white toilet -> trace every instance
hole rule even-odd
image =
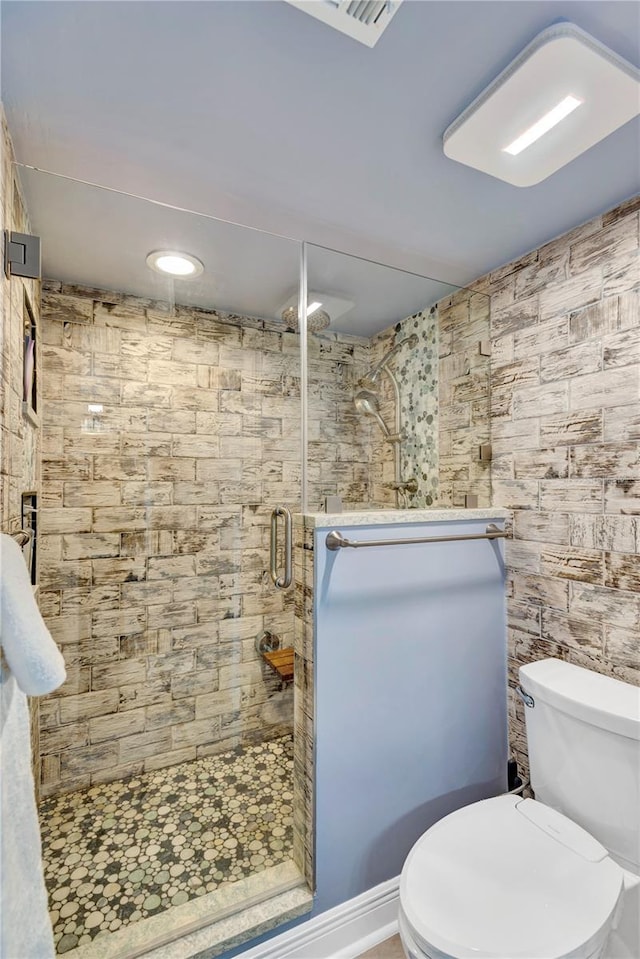
[[[466,806],[433,825],[413,846],[403,868],[400,886],[400,933],[406,956],[416,959],[640,959],[640,689],[559,660],[548,659],[522,667],[519,672],[525,709],[531,780],[536,800],[504,795]]]

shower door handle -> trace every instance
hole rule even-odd
[[[271,513],[270,558],[270,575],[275,586],[279,589],[286,589],[291,585],[292,579],[292,521],[291,512],[286,507],[276,507]],[[284,517],[284,575],[280,576],[278,570],[278,517]]]

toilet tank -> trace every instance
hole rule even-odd
[[[563,813],[587,830],[604,845],[620,865],[636,873],[640,873],[640,688],[556,659],[547,659],[522,666],[519,671],[521,689],[533,698],[534,705],[525,707],[525,713],[531,784],[537,799]]]

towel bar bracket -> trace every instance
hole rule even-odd
[[[9,535],[17,542],[19,546],[24,547],[29,543],[33,536],[33,531],[26,529],[21,529],[16,531],[10,532]]]

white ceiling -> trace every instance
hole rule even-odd
[[[290,237],[308,240],[462,285],[633,195],[640,189],[639,121],[632,121],[539,185],[521,190],[445,158],[441,135],[455,117],[538,32],[559,18],[568,18],[636,65],[640,58],[640,5],[612,0],[405,1],[375,48],[369,49],[278,0],[34,2],[2,2],[2,94],[19,162]],[[268,316],[292,293],[297,276],[298,245],[218,225],[105,193],[88,203],[86,188],[34,173],[24,178],[34,229],[43,236],[45,272],[81,282],[140,291],[150,278],[132,265],[140,251],[165,246],[160,234],[197,254],[194,244],[205,243],[216,267],[203,294],[208,305]],[[368,333],[435,299],[443,289],[388,273],[364,308],[352,311],[347,329]],[[332,292],[362,301],[363,266],[334,265],[318,277]]]

